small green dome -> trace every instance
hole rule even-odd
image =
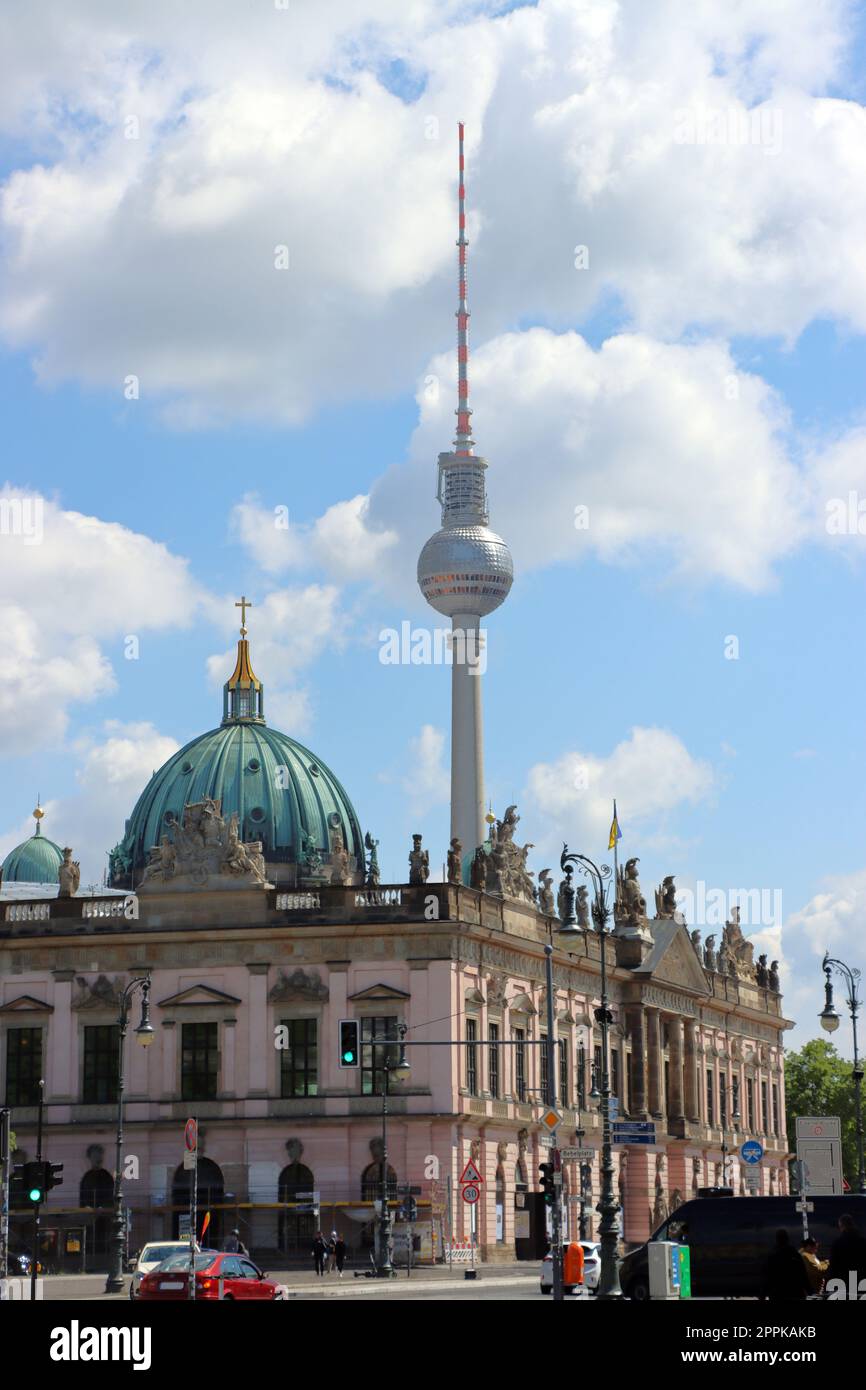
[[[59,867],[63,859],[63,852],[53,841],[42,835],[39,822],[43,813],[37,806],[36,816],[37,824],[34,835],[10,851],[3,861],[0,871],[2,882],[45,883],[59,883]]]
[[[151,850],[174,823],[182,822],[184,806],[208,797],[220,802],[223,817],[237,813],[241,840],[260,841],[267,866],[296,863],[303,858],[302,831],[311,836],[324,856],[330,852],[332,830],[340,829],[347,852],[363,870],[364,846],[359,820],[344,788],[327,766],[309,749],[264,722],[261,684],[251,671],[246,640],[239,643],[238,665],[226,685],[223,724],[192,740],[154,773],[126,823],[124,838],[110,854],[110,882],[113,887],[134,888],[140,881]]]

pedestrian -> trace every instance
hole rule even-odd
[[[804,1300],[811,1291],[811,1282],[804,1263],[797,1250],[791,1244],[787,1229],[779,1229],[776,1233],[775,1248],[766,1261],[762,1298],[771,1301]]]
[[[319,1277],[325,1273],[325,1262],[327,1250],[327,1245],[323,1234],[320,1230],[316,1232],[313,1244],[313,1253],[316,1273]]]
[[[856,1276],[856,1285],[862,1279],[866,1278],[866,1241],[859,1231],[851,1214],[844,1214],[839,1218],[838,1225],[840,1234],[833,1243],[830,1252],[829,1266],[826,1276],[827,1284],[833,1279],[842,1279],[847,1291],[852,1271]]]
[[[327,1246],[328,1250],[328,1273],[334,1273],[337,1267],[336,1262],[336,1245],[338,1238],[338,1234],[336,1230],[332,1230]]]
[[[241,1239],[239,1229],[235,1228],[226,1240],[223,1248],[225,1252],[241,1254],[247,1257],[250,1253]]]
[[[346,1252],[346,1245],[341,1235],[336,1235],[336,1239],[334,1245],[334,1255],[337,1271],[340,1278],[342,1278]]]
[[[800,1245],[799,1253],[804,1263],[809,1280],[812,1294],[816,1296],[820,1294],[829,1262],[818,1258],[818,1243],[815,1237],[806,1237]]]

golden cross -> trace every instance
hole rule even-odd
[[[234,602],[236,607],[240,607],[242,611],[241,630],[241,635],[246,636],[245,617],[245,612],[247,607],[254,606],[251,601],[246,600],[245,596],[242,596],[242,600]]]

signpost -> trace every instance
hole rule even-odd
[[[462,1199],[471,1207],[479,1201],[482,1176],[475,1162],[471,1158],[466,1164],[460,1178]],[[465,1272],[465,1278],[472,1279],[476,1278],[475,1265],[475,1215],[472,1219],[471,1254],[471,1269]]]
[[[758,1140],[751,1139],[744,1142],[740,1149],[740,1155],[744,1163],[748,1165],[756,1165],[760,1163],[764,1153],[763,1147]]]
[[[656,1144],[656,1131],[654,1121],[616,1121],[612,1127],[612,1143],[617,1144],[631,1145],[642,1144]]]
[[[195,1258],[197,1223],[197,1154],[198,1134],[197,1121],[193,1118],[188,1118],[184,1131],[184,1155],[183,1168],[191,1170],[189,1228],[190,1250],[188,1282],[188,1299],[195,1301]]]
[[[799,1117],[796,1121],[796,1144],[797,1158],[804,1166],[809,1195],[843,1195],[843,1182],[840,1117],[826,1117]]]

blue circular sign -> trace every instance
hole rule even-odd
[[[763,1147],[758,1140],[748,1140],[741,1146],[740,1153],[744,1162],[748,1164],[756,1164],[760,1162],[764,1153]]]

